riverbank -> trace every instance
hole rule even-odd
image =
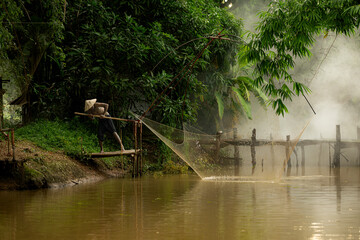
[[[123,177],[129,172],[121,167],[124,160],[119,157],[118,159],[111,158],[106,161],[86,158],[78,160],[68,156],[61,150],[55,151],[45,150],[37,146],[32,142],[24,140],[16,141],[15,156],[15,161],[12,161],[12,156],[8,156],[8,153],[5,141],[0,142],[0,189],[4,190],[17,189],[15,190],[24,189],[51,188],[58,187],[69,186],[87,182],[92,182],[99,181],[105,178],[112,177]]]
[[[75,118],[66,121],[62,120],[39,120],[15,129],[15,162],[12,161],[12,156],[8,156],[7,143],[4,138],[0,138],[0,189],[32,189],[67,186],[87,182],[98,181],[105,178],[114,177],[124,177],[132,173],[132,158],[129,156],[122,156],[94,159],[89,157],[90,153],[99,152],[99,147],[95,129],[98,127],[94,122],[81,122],[79,118]],[[164,144],[160,144],[159,140],[149,131],[144,131],[142,144],[143,150],[143,174],[152,174],[157,175],[170,174],[187,173],[189,169],[185,162],[180,159],[168,148]],[[134,149],[131,126],[125,126],[121,128],[123,143],[126,149]],[[111,152],[119,150],[119,146],[112,137],[105,138],[104,151]]]

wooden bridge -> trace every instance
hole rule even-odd
[[[212,140],[200,141],[200,144],[209,145],[213,145],[215,161],[219,162],[221,160],[220,153],[221,148],[231,145],[234,147],[234,157],[226,157],[226,160],[233,160],[236,167],[241,160],[240,155],[239,146],[249,146],[251,153],[251,161],[253,165],[256,165],[256,147],[267,145],[277,146],[278,145],[285,147],[285,158],[289,160],[290,158],[290,154],[295,146],[301,148],[302,158],[301,164],[305,166],[305,147],[316,145],[327,144],[333,148],[334,152],[332,162],[329,154],[329,163],[331,167],[340,167],[340,158],[341,156],[348,160],[341,152],[342,149],[349,148],[354,148],[358,150],[358,164],[360,167],[360,127],[357,128],[357,140],[341,140],[340,125],[336,125],[336,138],[333,140],[329,139],[311,140],[304,139],[296,140],[290,140],[290,135],[286,136],[286,140],[273,140],[270,135],[270,140],[258,139],[256,137],[256,129],[252,129],[252,135],[250,139],[238,139],[236,127],[233,130],[233,138],[223,138],[221,130],[217,133],[216,138]],[[291,161],[287,161],[288,167],[291,167]]]
[[[249,146],[251,153],[251,162],[255,167],[256,163],[256,148],[261,146],[268,145],[275,146],[277,145],[285,147],[284,155],[286,159],[290,159],[290,155],[294,147],[301,147],[301,165],[305,167],[305,148],[308,146],[327,144],[333,148],[334,152],[332,161],[329,154],[329,165],[332,167],[340,167],[340,160],[341,156],[347,160],[345,156],[341,152],[342,149],[349,148],[354,148],[358,150],[358,164],[360,167],[360,128],[357,128],[357,140],[341,140],[340,125],[336,125],[336,138],[332,140],[330,139],[310,140],[304,139],[296,140],[290,140],[290,135],[286,136],[286,140],[272,140],[271,135],[269,140],[256,138],[256,129],[252,129],[252,135],[250,139],[239,139],[237,135],[237,129],[233,129],[233,138],[224,138],[221,131],[217,133],[216,138],[212,140],[201,140],[200,145],[212,145],[214,159],[218,162],[225,160],[229,160],[234,161],[235,169],[239,167],[241,159],[239,146]],[[132,175],[135,177],[141,175],[143,166],[142,155],[142,123],[137,120],[125,120],[133,122],[134,145],[134,149],[122,151],[95,153],[91,153],[91,158],[99,158],[116,156],[129,155],[133,158],[133,164]],[[12,155],[14,162],[15,159],[14,129],[0,129],[0,135],[5,136],[8,144],[8,153],[10,156],[10,144],[12,147]],[[220,149],[229,146],[234,146],[234,156],[225,158],[220,156]],[[291,168],[291,161],[287,161],[287,166]]]

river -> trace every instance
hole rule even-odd
[[[50,189],[26,191],[0,191],[0,239],[175,239],[360,239],[360,168],[347,167],[340,170],[325,168],[315,170],[312,175],[286,177],[280,181],[241,181],[229,179],[220,181],[216,180],[201,180],[197,175],[175,175],[159,177],[147,176],[136,179],[108,179],[100,182],[56,189]]]

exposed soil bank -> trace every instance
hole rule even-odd
[[[126,171],[122,170],[120,161],[110,167],[106,165],[103,161],[90,159],[81,161],[76,160],[59,151],[57,152],[46,151],[27,141],[17,141],[15,151],[15,161],[12,161],[12,156],[8,156],[7,146],[4,142],[0,142],[0,189],[33,189],[40,188],[59,187],[87,182],[92,182],[101,180],[108,177],[125,177]]]

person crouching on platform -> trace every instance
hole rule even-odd
[[[108,109],[109,105],[105,103],[95,102],[98,100],[96,99],[92,99],[90,100],[86,100],[85,103],[85,113],[89,114],[90,119],[94,119],[93,115],[97,115],[100,117],[98,131],[98,136],[100,148],[100,152],[103,153],[103,148],[104,134],[107,132],[111,133],[115,138],[120,145],[121,147],[121,152],[125,151],[125,149],[119,136],[116,131],[116,129],[112,120],[113,119],[103,118],[106,117],[111,117],[109,113],[108,114]]]

